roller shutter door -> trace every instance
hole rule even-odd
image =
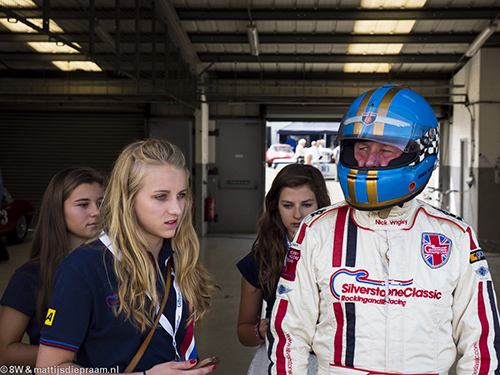
[[[77,112],[63,113],[47,112],[43,113],[9,112],[0,112],[0,162],[5,186],[15,198],[30,200],[37,214],[44,191],[53,175],[62,169],[71,166],[89,166],[108,174],[111,170],[113,164],[123,147],[134,140],[143,139],[145,134],[144,113],[105,113]]]

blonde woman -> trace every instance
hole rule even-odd
[[[194,323],[200,320],[210,307],[212,291],[216,289],[199,260],[199,245],[191,217],[191,196],[184,156],[178,148],[166,141],[148,140],[134,143],[125,148],[117,160],[109,180],[100,213],[101,226],[104,230],[99,239],[78,248],[60,264],[56,272],[52,297],[41,335],[37,366],[47,368],[57,367],[78,372],[80,367],[107,368],[111,371],[123,372],[150,331],[165,293],[168,266],[171,266],[171,283],[167,302],[157,328],[141,359],[133,371],[146,375],[175,374],[184,369],[191,375],[201,375],[212,371],[216,366],[209,366],[195,370],[191,369],[198,359],[193,333]]]

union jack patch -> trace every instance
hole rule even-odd
[[[422,238],[422,245],[421,250],[424,261],[432,268],[438,268],[444,266],[447,262],[449,258],[451,247],[451,240],[445,236],[441,234],[423,233]]]

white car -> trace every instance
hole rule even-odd
[[[321,172],[325,179],[332,179],[337,180],[337,165],[333,162],[330,161],[329,155],[324,155],[322,159],[320,160],[319,164],[319,168]],[[279,171],[280,169],[289,164],[297,163],[297,158],[288,158],[286,159],[275,159],[272,164],[272,167]]]

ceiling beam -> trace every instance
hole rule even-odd
[[[158,7],[158,18],[161,18],[168,29],[169,34],[184,58],[189,67],[192,74],[197,76],[201,71],[200,61],[197,54],[188,37],[170,0],[156,0]]]
[[[457,63],[461,56],[453,54],[411,54],[389,55],[353,55],[331,54],[318,54],[314,55],[306,54],[261,54],[258,58],[249,54],[233,54],[199,53],[200,62],[231,63],[237,62],[256,63],[273,63]],[[0,55],[0,61],[90,61],[87,56],[81,54],[61,53],[30,53],[13,52],[15,53],[2,52]],[[101,58],[104,62],[113,58],[114,54],[102,54],[96,53],[95,57],[98,62]],[[124,55],[121,56],[121,62],[129,62],[134,61],[134,54]],[[148,61],[148,58],[152,58],[151,54],[142,53],[141,57],[143,61]],[[157,53],[156,58],[161,59],[163,54]]]
[[[88,20],[90,15],[87,7],[51,7],[50,12],[50,16],[52,20],[65,19],[70,20],[75,19]],[[31,19],[34,18],[43,18],[43,10],[40,8],[30,8],[8,7],[9,10],[22,17]],[[110,8],[102,8],[97,7],[94,11],[96,18],[103,20],[115,20],[116,10],[114,7]],[[120,20],[135,20],[136,8],[120,7]],[[141,7],[140,12],[144,15],[151,14],[151,8]],[[7,18],[6,14],[0,13],[0,18]]]
[[[259,44],[353,44],[357,43],[380,44],[400,43],[409,44],[445,44],[449,43],[468,44],[475,40],[476,34],[459,33],[455,34],[394,34],[388,35],[380,34],[374,35],[344,34],[274,34],[259,33]],[[232,33],[214,34],[209,33],[205,34],[192,33],[188,35],[192,44],[245,44],[249,42],[246,34],[236,34]],[[55,40],[51,36],[38,33],[22,33],[0,32],[0,42],[50,42]],[[89,43],[89,33],[54,33],[53,34],[76,43]],[[122,44],[135,44],[135,33],[121,33]],[[483,46],[493,46],[500,43],[500,32],[492,35]],[[152,43],[153,39],[151,33],[141,33],[141,43]],[[162,40],[163,33],[158,33],[155,37],[158,44],[158,40]],[[95,43],[104,43],[98,38]],[[113,39],[114,34],[110,33]]]
[[[451,73],[432,73],[424,72],[420,73],[402,72],[395,74],[391,72],[387,73],[346,73],[342,72],[328,73],[304,72],[273,72],[269,73],[251,72],[214,71],[210,73],[212,81],[219,80],[231,82],[238,80],[255,80],[259,82],[262,80],[270,80],[274,82],[282,80],[290,80],[303,82],[306,81],[323,81],[327,87],[327,82],[333,79],[342,81],[345,87],[351,87],[350,85],[359,85],[359,82],[368,83],[368,81],[378,81],[391,82],[405,80],[413,80],[420,85],[427,81],[432,81],[434,85],[436,81],[441,81],[446,84],[452,76]],[[351,82],[347,84],[346,81]]]
[[[400,43],[409,44],[444,44],[448,43],[465,44],[471,43],[477,35],[465,33],[449,34],[451,33],[433,34],[378,34],[374,35],[350,34],[288,34],[259,33],[259,44],[353,44],[357,43],[380,44]],[[248,43],[248,38],[246,34],[223,33],[221,34],[208,34],[190,33],[188,35],[192,43],[198,43],[210,44],[214,43],[227,44],[244,44]],[[490,44],[500,43],[500,32],[492,35],[486,42]]]
[[[46,42],[55,41],[51,35],[63,38],[65,38],[73,42],[80,43],[88,43],[90,39],[89,33],[52,33],[50,35],[38,33],[24,33],[4,32],[0,32],[0,42]],[[135,33],[128,33],[122,32],[120,35],[122,44],[135,44]],[[153,40],[153,35],[150,33],[141,33],[140,36],[141,43],[151,43]],[[157,44],[164,44],[164,32],[159,33],[156,33],[154,37]],[[99,37],[95,41],[96,44],[104,43]],[[108,34],[114,39],[116,34],[111,32]]]
[[[244,103],[265,104],[269,104],[273,103],[278,104],[285,104],[289,105],[295,103],[301,103],[324,104],[344,106],[349,106],[356,97],[357,96],[342,95],[344,96],[322,95],[317,96],[313,95],[281,95],[265,94],[245,95],[223,94],[207,94],[206,102],[211,103]],[[426,96],[426,100],[432,105],[447,105],[456,104],[457,102],[452,101],[449,95],[443,94],[444,95]]]
[[[249,54],[237,54],[199,53],[200,62],[233,63],[240,63],[244,62],[249,63],[341,63],[457,63],[462,55],[448,54],[424,54],[374,55],[354,55],[332,54],[261,54],[257,57]]]
[[[305,9],[251,9],[252,19],[256,21],[270,21],[302,20],[306,21],[323,20],[327,21],[364,20],[450,20],[473,19],[493,19],[496,14],[500,13],[500,7],[472,7],[470,8],[435,8],[413,9],[371,9],[327,8]],[[249,17],[247,7],[235,9],[218,9],[176,8],[175,10],[181,21],[235,20],[241,20],[248,21]],[[62,19],[89,19],[88,9],[81,7],[52,7],[50,11],[51,18],[55,20]],[[10,10],[25,18],[43,18],[43,12],[41,8],[33,9],[9,7]],[[98,19],[105,20],[115,20],[115,8],[95,8],[95,14]],[[135,19],[135,8],[121,7],[120,14],[123,20]],[[144,14],[149,14],[152,9],[144,7],[139,10]],[[6,18],[6,14],[0,14],[0,18]]]
[[[414,9],[362,9],[330,8],[302,9],[251,9],[252,21],[318,21],[322,20],[326,21],[387,20],[450,20],[473,19],[492,19],[496,14],[500,13],[500,7],[494,7],[484,8],[436,8]],[[177,8],[176,10],[180,19],[184,21],[234,20],[241,20],[248,21],[249,17],[247,8],[233,9],[192,9]]]
[[[299,72],[276,72],[266,73],[254,72],[212,71],[210,75],[212,82],[222,82],[226,84],[235,84],[240,85],[239,80],[255,81],[255,84],[273,85],[287,88],[290,83],[279,83],[279,81],[299,81],[302,87],[308,87],[307,82],[319,81],[326,88],[331,87],[332,83],[337,84],[341,83],[341,87],[348,88],[363,86],[368,87],[374,86],[371,82],[402,82],[415,81],[409,83],[413,87],[429,85],[434,89],[447,85],[452,73],[432,73],[424,72],[420,73],[402,72],[397,74],[391,73],[351,73],[337,72],[333,73]],[[26,78],[33,79],[37,78],[45,80],[50,79],[59,79],[63,80],[74,79],[75,83],[84,79],[91,79],[95,85],[99,81],[110,81],[124,85],[128,80],[125,76],[113,75],[112,71],[100,72],[89,72],[79,71],[69,72],[57,70],[6,70],[0,70],[0,78]],[[33,81],[29,81],[29,85],[33,85]],[[319,82],[314,86],[319,88]]]

